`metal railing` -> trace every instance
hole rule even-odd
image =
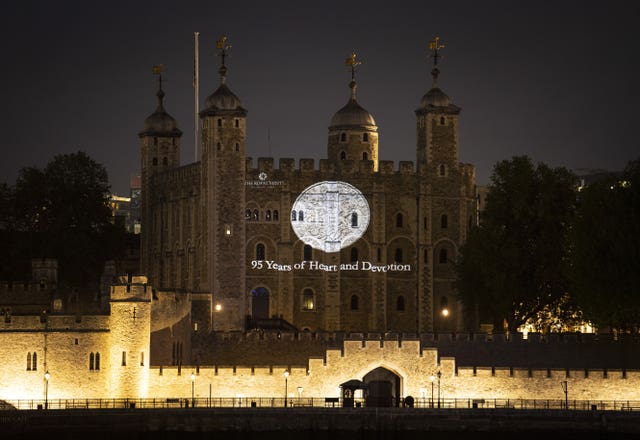
[[[337,408],[350,407],[357,408],[371,406],[395,407],[436,410],[459,409],[497,409],[520,410],[560,410],[583,411],[587,410],[610,411],[640,411],[640,401],[620,400],[580,400],[550,399],[449,398],[434,399],[426,398],[407,398],[396,401],[389,399],[375,402],[362,398],[349,399],[346,403],[342,398],[332,397],[323,398],[313,397],[301,397],[284,399],[283,397],[218,397],[206,398],[174,397],[172,398],[118,398],[26,400],[14,400],[0,401],[0,409],[36,410],[99,409],[124,409],[201,408]]]

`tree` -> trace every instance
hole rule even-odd
[[[584,311],[586,317],[600,327],[610,327],[617,330],[637,332],[640,325],[640,160],[630,161],[621,174],[611,174],[607,177],[583,188],[579,195],[578,213],[572,235],[574,244],[572,255],[572,285],[576,300]]]
[[[551,168],[541,162],[535,166],[529,157],[521,156],[499,162],[494,166],[485,209],[481,214],[479,226],[471,231],[467,240],[461,249],[461,256],[457,264],[460,296],[469,315],[477,314],[480,321],[493,323],[495,329],[502,329],[505,322],[509,331],[513,331],[529,320],[539,320],[546,310],[553,309],[562,301],[567,301],[568,283],[568,235],[575,212],[577,178],[565,168]]]
[[[74,289],[80,292],[96,289],[105,260],[119,256],[123,252],[124,229],[111,223],[111,213],[108,204],[110,186],[105,168],[93,160],[83,152],[55,156],[43,170],[33,167],[21,168],[14,189],[3,190],[3,201],[11,205],[10,214],[5,221],[4,234],[11,236],[14,247],[25,247],[14,252],[22,255],[24,261],[39,257],[58,258],[59,275],[58,283],[62,289]]]

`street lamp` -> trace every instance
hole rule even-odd
[[[289,371],[287,370],[286,369],[284,373],[285,381],[285,390],[284,407],[287,407],[287,401],[288,387],[288,383]]]
[[[436,376],[432,375],[429,377],[431,384],[431,392],[430,407],[433,408],[434,386],[435,377]]]
[[[44,375],[45,381],[45,409],[48,409],[48,385],[50,377],[50,374],[47,369]]]
[[[192,403],[192,407],[196,406],[195,405],[194,391],[195,379],[195,374],[192,372],[190,376],[191,380],[191,385]]]
[[[438,400],[437,407],[440,408],[440,388],[441,374],[442,374],[440,370],[439,369],[437,373],[438,383]]]
[[[561,382],[562,387],[565,394],[565,409],[568,409],[568,380],[567,382],[566,380]]]

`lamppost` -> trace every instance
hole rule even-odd
[[[565,394],[565,409],[568,409],[568,380],[567,382],[566,380],[561,382],[562,387]]]
[[[288,387],[288,383],[289,371],[287,370],[286,369],[284,373],[285,381],[285,390],[284,403],[284,407],[287,407],[287,401]]]
[[[435,377],[436,376],[432,375],[429,377],[431,384],[431,392],[430,407],[433,408],[434,404],[433,399],[434,401],[434,385]]]
[[[47,370],[44,375],[45,381],[45,409],[48,409],[48,385],[50,377],[50,373]]]
[[[194,391],[195,379],[195,374],[192,372],[190,376],[191,380],[191,387],[192,403],[192,407],[196,406],[195,405]]]
[[[442,374],[440,370],[439,369],[437,373],[438,383],[438,400],[437,407],[440,408],[440,388],[441,374]]]

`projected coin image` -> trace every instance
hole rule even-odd
[[[291,222],[294,232],[305,244],[328,253],[337,252],[358,240],[366,232],[370,218],[370,211],[368,203],[363,194],[353,185],[339,181],[323,181],[307,187],[297,198],[292,206],[291,217]]]

